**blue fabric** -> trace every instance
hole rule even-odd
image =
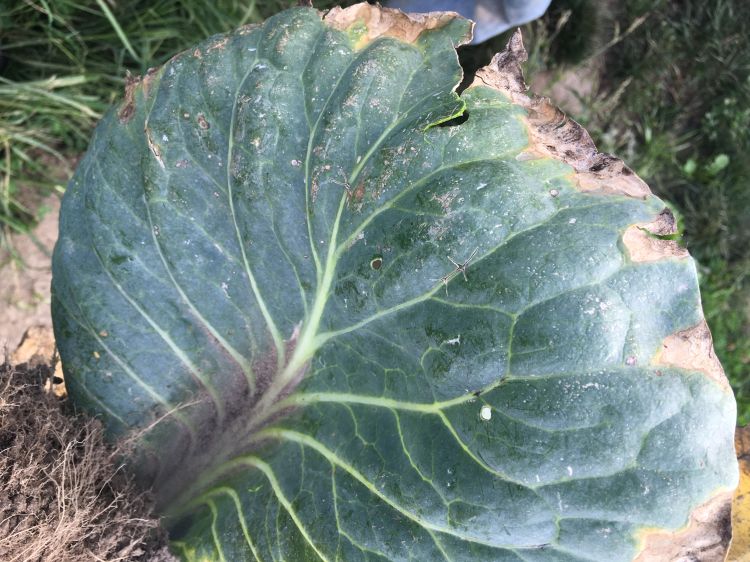
[[[454,11],[476,22],[473,43],[480,43],[511,28],[528,22],[542,16],[548,7],[551,0],[389,0],[384,4],[389,7],[412,13],[435,11]]]

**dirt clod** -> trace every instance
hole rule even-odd
[[[166,548],[166,537],[152,511],[152,504],[149,496],[136,490],[117,460],[117,451],[104,442],[102,425],[95,420],[76,417],[65,411],[65,403],[43,391],[42,382],[52,377],[52,368],[42,365],[31,368],[6,365],[0,366],[0,560],[7,562],[31,562],[136,561],[163,562],[175,560]]]

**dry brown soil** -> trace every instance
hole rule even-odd
[[[16,254],[22,259],[23,263],[16,259],[7,251],[0,252],[0,361],[4,351],[10,352],[16,349],[27,329],[32,326],[40,326],[51,327],[50,303],[51,255],[58,233],[58,216],[60,201],[59,196],[53,195],[44,200],[43,205],[49,210],[31,235],[12,235],[11,242]]]

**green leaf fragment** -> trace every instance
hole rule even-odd
[[[597,155],[586,135],[570,145],[542,142],[575,128],[545,127],[547,107],[528,100],[516,88],[508,50],[459,97],[454,91],[462,76],[454,48],[467,40],[470,23],[446,14],[411,19],[377,7],[360,5],[323,16],[313,9],[290,9],[257,26],[212,38],[129,86],[125,101],[103,119],[65,195],[54,262],[53,315],[70,395],[78,406],[101,416],[113,437],[135,442],[130,464],[144,484],[154,485],[177,551],[187,560],[631,560],[647,543],[644,530],[681,528],[695,508],[737,482],[733,444],[735,404],[701,334],[702,316],[694,262],[672,242],[640,232],[649,225],[659,236],[669,230],[663,204],[611,157]],[[450,121],[467,111],[465,122]]]

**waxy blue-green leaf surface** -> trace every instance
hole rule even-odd
[[[529,158],[528,112],[499,90],[480,85],[455,95],[461,74],[454,48],[470,31],[466,20],[444,18],[416,38],[368,37],[366,20],[339,31],[312,8],[285,11],[261,25],[212,38],[128,87],[127,98],[104,118],[65,195],[54,263],[53,317],[68,388],[76,404],[103,417],[112,435],[133,443],[132,466],[144,483],[153,484],[170,522],[175,551],[189,560],[465,560],[536,561],[629,560],[637,554],[644,531],[684,527],[692,510],[737,480],[732,444],[735,405],[730,392],[700,370],[653,363],[665,339],[702,321],[694,262],[682,256],[635,262],[622,239],[628,226],[652,222],[665,207],[659,199],[580,191],[572,167],[551,157]],[[468,121],[443,123],[466,110]]]

